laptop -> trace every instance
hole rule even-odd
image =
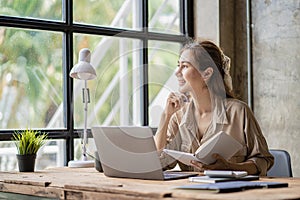
[[[92,127],[92,132],[104,174],[109,177],[133,178],[137,179],[160,180],[172,180],[182,178],[199,175],[195,172],[167,171],[163,171],[155,144],[152,131],[150,127],[122,126],[100,126],[96,127]]]

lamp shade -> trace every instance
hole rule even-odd
[[[91,53],[89,49],[85,48],[83,49],[81,49],[79,53],[79,58],[78,62],[71,70],[69,76],[70,74],[70,77],[83,80],[90,80],[96,78],[96,72],[92,65],[90,63]]]

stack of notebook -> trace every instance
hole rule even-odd
[[[209,183],[207,184],[192,184],[176,187],[176,189],[181,189],[204,190],[212,190],[220,193],[242,191],[242,190],[258,188],[269,188],[288,187],[288,183],[274,182],[251,182],[251,180],[259,180],[259,176],[248,175],[246,171],[233,171],[213,170],[204,171],[205,176],[190,177],[189,180],[192,182]]]

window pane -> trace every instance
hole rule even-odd
[[[87,159],[89,160],[93,160],[94,156],[95,158],[96,146],[93,138],[88,138],[88,142],[86,144],[86,149]],[[74,160],[83,160],[83,157],[82,152],[83,154],[82,147],[82,139],[74,139]]]
[[[20,1],[12,0],[1,0],[0,3],[0,15],[31,18],[45,19],[54,20],[62,20],[62,0],[18,0]]]
[[[74,21],[80,23],[91,24],[95,25],[108,26],[116,28],[120,28],[139,29],[141,28],[141,2],[143,1],[137,0],[98,0],[94,1],[90,0],[74,0]]]
[[[88,125],[125,125],[140,124],[140,100],[139,96],[141,88],[139,70],[141,70],[140,59],[141,51],[140,47],[141,41],[133,39],[110,37],[104,37],[79,34],[75,34],[74,42],[75,46],[74,63],[77,63],[78,53],[81,48],[88,48],[92,51],[91,62],[96,69],[97,73],[97,78],[93,80],[88,81],[88,86],[90,90],[90,99],[91,101],[88,105]],[[75,128],[82,128],[84,123],[84,111],[82,95],[82,89],[84,85],[84,81],[76,79],[74,81],[74,112]]]
[[[149,3],[149,30],[155,32],[167,33],[172,34],[181,34],[180,29],[180,19],[179,4],[179,0],[150,0]]]
[[[177,84],[177,80],[174,74],[175,70],[177,67],[177,63],[179,56],[179,52],[181,44],[177,43],[157,41],[150,41],[149,44],[149,125],[152,127],[157,127],[159,123],[161,113],[165,107],[166,100],[169,93],[173,91],[177,91],[178,86]]]
[[[0,117],[1,129],[40,128],[60,128],[64,127],[63,122],[63,108],[62,104],[63,100],[62,77],[62,34],[44,31],[38,31],[0,27],[0,67],[1,71],[0,78]]]
[[[60,167],[64,166],[64,162],[65,158],[64,159],[65,151],[65,141],[63,140],[55,140],[51,139],[38,151],[36,160],[35,169],[36,170],[40,170],[45,169],[49,167]],[[18,167],[16,155],[17,153],[17,149],[13,141],[0,141],[0,171],[19,171]]]

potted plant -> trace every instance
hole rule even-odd
[[[25,129],[27,130],[20,131],[16,131],[13,135],[13,139],[17,148],[18,153],[17,156],[18,164],[20,173],[21,172],[33,172],[34,170],[35,164],[36,154],[41,147],[45,144],[47,138],[47,134],[43,132],[39,131],[29,130],[31,129]]]

